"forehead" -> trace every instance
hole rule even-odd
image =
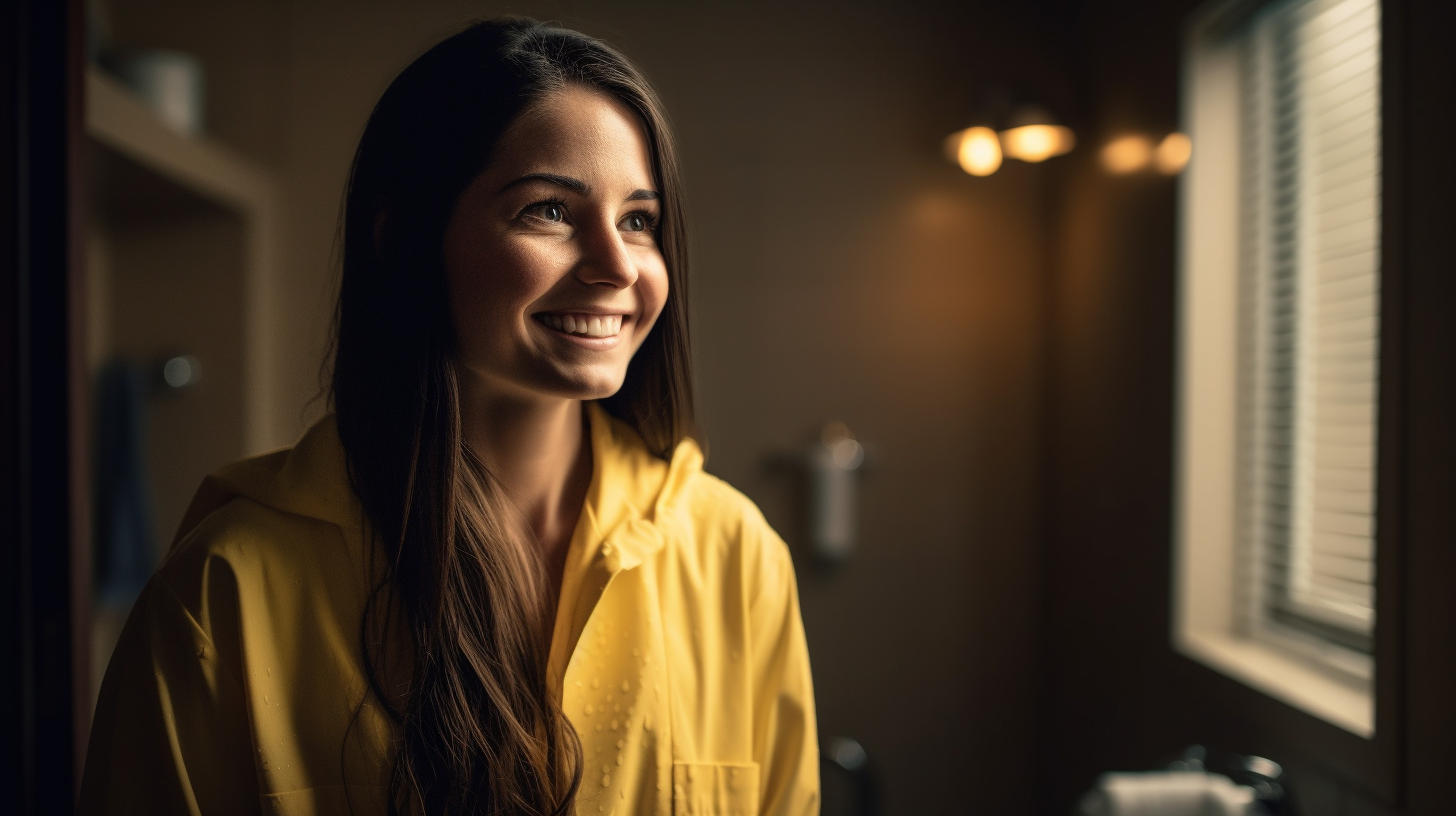
[[[506,183],[524,174],[544,172],[573,176],[591,184],[649,189],[654,187],[650,152],[645,130],[636,114],[624,105],[606,94],[577,85],[549,93],[522,113],[505,131],[484,174]]]

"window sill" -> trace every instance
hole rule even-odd
[[[1373,738],[1375,732],[1374,701],[1371,692],[1341,681],[1259,642],[1206,632],[1179,632],[1176,638],[1178,650],[1183,654],[1279,700],[1367,739]]]

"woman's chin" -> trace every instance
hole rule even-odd
[[[559,388],[551,389],[559,395],[583,401],[590,400],[605,399],[617,393],[622,387],[625,377],[625,370],[601,370],[596,366],[586,369],[573,367],[560,372]]]

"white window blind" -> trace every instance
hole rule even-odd
[[[1380,229],[1380,122],[1379,7],[1376,0],[1290,0],[1267,7],[1248,22],[1243,45],[1241,101],[1240,257],[1238,442],[1240,454],[1237,497],[1242,625],[1250,636],[1274,642],[1360,681],[1370,681],[1374,609],[1374,548]]]
[[[1363,737],[1374,735],[1375,557],[1381,218],[1380,9],[1378,0],[1223,0],[1189,19],[1182,118],[1194,151],[1180,182],[1179,359],[1172,641],[1181,654]]]

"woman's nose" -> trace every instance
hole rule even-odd
[[[628,288],[636,282],[638,275],[636,265],[625,242],[614,224],[604,224],[581,232],[582,252],[575,275],[585,283],[595,285],[606,285],[616,288]]]

